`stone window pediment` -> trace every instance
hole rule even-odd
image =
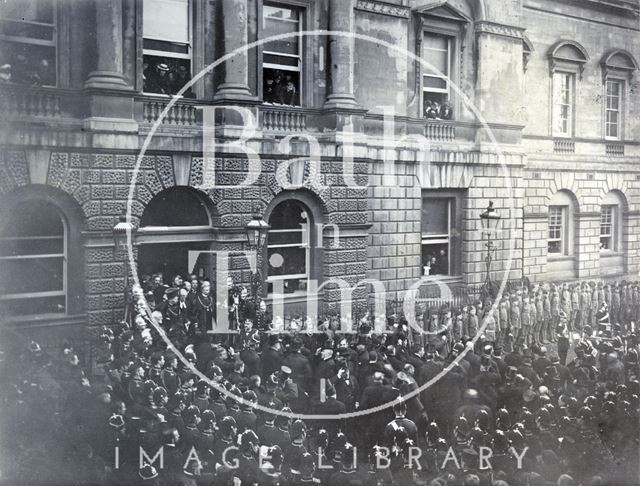
[[[589,60],[589,56],[585,48],[575,41],[566,40],[562,40],[553,45],[549,50],[548,55],[550,63],[550,72],[561,71],[577,73],[582,77],[585,65]]]
[[[613,50],[604,55],[600,63],[603,71],[603,80],[606,80],[609,76],[620,77],[630,79],[638,68],[638,63],[632,55],[626,51],[622,50]]]

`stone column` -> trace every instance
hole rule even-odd
[[[97,61],[96,70],[90,73],[85,85],[86,88],[125,89],[129,87],[126,82],[123,73],[123,19],[122,0],[95,0]]]
[[[329,71],[331,79],[331,90],[325,102],[325,108],[356,108],[357,106],[353,92],[354,67],[353,63],[354,59],[355,43],[353,38],[333,35],[329,37],[330,64]],[[354,0],[329,0],[329,30],[348,33],[355,31],[354,12]]]
[[[250,91],[248,84],[248,61],[247,52],[244,51],[234,55],[224,63],[224,82],[219,85],[215,96],[215,100],[255,100]],[[226,55],[246,45],[248,41],[247,10],[247,0],[222,0],[222,8],[224,49]]]

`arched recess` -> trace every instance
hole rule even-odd
[[[578,226],[577,216],[579,212],[579,205],[574,193],[565,189],[560,189],[549,199],[548,206],[547,247],[547,259],[546,272],[548,280],[559,280],[577,278],[577,272]]]
[[[137,271],[141,279],[161,273],[164,284],[169,284],[177,274],[184,278],[188,273],[193,273],[202,278],[212,277],[213,255],[204,253],[196,257],[194,252],[210,250],[214,234],[215,209],[209,197],[204,193],[187,186],[173,186],[158,192],[147,204],[142,214],[136,236],[136,244],[138,248]]]
[[[327,218],[325,208],[318,196],[306,189],[282,191],[270,201],[265,211],[264,218],[271,226],[262,258],[262,271],[267,284],[264,290],[267,295],[278,290],[277,281],[283,282],[285,296],[301,297],[306,295],[307,286],[310,279],[316,280],[320,284],[323,279],[323,232]],[[330,225],[335,234],[338,230],[337,225]],[[274,256],[277,252],[282,258]]]
[[[617,190],[611,190],[602,197],[600,208],[600,273],[604,276],[622,275],[626,273],[629,243],[628,214],[628,203],[626,198],[622,192]]]
[[[0,293],[1,315],[16,318],[45,319],[49,316],[69,316],[82,314],[84,310],[84,298],[85,262],[82,232],[86,227],[86,220],[83,211],[74,198],[66,192],[47,185],[34,184],[17,188],[0,198]]]

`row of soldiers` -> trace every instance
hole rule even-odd
[[[425,313],[426,328],[430,333],[430,341],[438,343],[444,336],[449,343],[457,341],[466,336],[474,336],[483,325],[484,340],[510,351],[516,342],[522,342],[530,346],[557,342],[557,330],[561,314],[567,315],[565,332],[581,334],[584,328],[590,329],[600,336],[611,338],[613,328],[619,324],[621,332],[633,332],[640,319],[640,287],[638,282],[618,282],[608,283],[592,282],[554,284],[535,284],[531,287],[525,286],[511,292],[506,291],[495,304],[489,299],[484,302],[477,300],[472,304],[463,306],[456,310],[445,307],[438,312]]]

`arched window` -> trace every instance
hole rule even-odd
[[[3,215],[0,231],[0,297],[3,311],[8,315],[25,315],[63,313],[67,312],[67,248],[68,228],[64,217],[59,208],[47,200],[28,200],[13,207]]]
[[[602,276],[606,276],[621,275],[626,273],[625,228],[625,211],[627,207],[627,203],[623,194],[618,191],[614,190],[607,193],[602,200],[601,204],[600,223],[600,267]]]
[[[548,223],[548,252],[550,256],[564,256],[573,254],[573,243],[575,235],[574,223],[575,215],[575,210],[572,197],[567,191],[558,191],[552,198],[549,204]]]
[[[618,252],[622,251],[622,239],[623,235],[622,226],[622,219],[625,203],[621,195],[615,191],[610,191],[604,198],[601,205],[600,234],[600,252]]]
[[[155,195],[144,210],[136,237],[136,242],[140,247],[138,255],[137,269],[140,276],[161,274],[165,283],[169,283],[174,276],[179,275],[183,277],[191,272],[201,277],[211,277],[213,256],[202,252],[195,260],[195,265],[190,258],[190,252],[210,249],[210,243],[214,237],[207,196],[189,187],[175,186],[166,189]]]
[[[546,271],[548,280],[557,280],[575,278],[577,274],[577,268],[575,255],[576,239],[576,215],[578,208],[574,195],[568,191],[562,190],[555,193],[549,202],[547,244],[548,250]]]
[[[267,247],[267,280],[269,293],[273,292],[275,282],[283,282],[284,293],[294,293],[298,291],[306,291],[307,282],[310,277],[311,253],[310,245],[312,229],[311,213],[304,204],[296,200],[291,199],[279,203],[273,210],[269,218],[270,229],[268,234]]]
[[[191,189],[187,187],[173,187],[164,190],[157,194],[150,202],[144,212],[141,221],[141,227],[182,227],[209,226],[210,222],[209,215],[204,201]]]

